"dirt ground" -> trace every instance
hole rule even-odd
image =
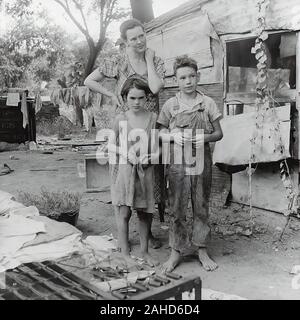
[[[209,250],[212,256],[219,265],[218,269],[212,273],[204,271],[195,257],[186,257],[184,262],[175,271],[183,275],[197,274],[201,277],[204,288],[210,289],[240,296],[249,299],[300,299],[300,290],[292,289],[292,280],[294,276],[289,273],[294,265],[300,265],[300,221],[293,218],[285,232],[281,242],[276,241],[286,221],[285,217],[279,214],[255,209],[252,214],[255,225],[253,233],[249,232],[249,208],[236,204],[232,204],[226,208],[221,208],[216,212],[211,212],[212,239]],[[83,163],[84,155],[69,149],[54,150],[53,154],[43,154],[39,151],[13,151],[0,153],[0,165],[6,163],[15,171],[0,178],[0,189],[17,195],[19,190],[38,193],[42,185],[51,190],[62,190],[77,191],[82,193],[81,209],[77,226],[85,235],[108,235],[112,234],[116,237],[116,227],[112,207],[109,203],[109,193],[85,193],[86,185],[85,178],[80,178],[77,167],[78,163]],[[162,263],[167,259],[169,252],[167,231],[162,228],[157,214],[154,220],[153,234],[162,240],[163,248],[150,250]],[[136,217],[132,217],[130,228],[130,237],[133,247],[133,253],[137,252],[139,243]],[[29,171],[38,168],[47,169],[57,169],[57,171]],[[163,225],[167,226],[168,215]]]

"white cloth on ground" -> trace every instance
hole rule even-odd
[[[34,246],[30,246],[19,250],[12,256],[8,256],[3,258],[0,262],[0,273],[10,269],[16,268],[18,266],[25,263],[36,262],[41,262],[51,260],[56,260],[61,258],[68,257],[77,252],[80,252],[83,248],[81,241],[81,234],[72,234],[60,240],[42,244]]]

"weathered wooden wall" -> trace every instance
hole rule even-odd
[[[223,114],[223,83],[216,83],[218,84],[213,84],[197,86],[200,91],[214,99],[218,106],[221,113]],[[172,88],[167,88],[162,91],[159,96],[159,101],[160,109],[161,109],[163,105],[167,100],[175,95],[178,91],[178,87],[170,87]]]

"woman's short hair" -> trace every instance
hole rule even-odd
[[[127,31],[136,27],[141,27],[145,32],[144,26],[139,20],[135,19],[130,19],[123,22],[120,27],[120,34],[122,39],[126,41],[127,39]]]
[[[186,55],[184,55],[176,57],[175,61],[173,65],[173,69],[175,76],[176,74],[176,73],[179,68],[188,67],[193,68],[197,74],[198,70],[197,62],[193,59],[191,58]]]
[[[142,90],[145,92],[146,96],[150,94],[151,92],[151,91],[147,83],[141,79],[133,77],[134,78],[128,78],[123,85],[121,92],[121,95],[123,99],[127,98],[129,91],[134,88],[141,90]]]

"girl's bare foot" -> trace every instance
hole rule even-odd
[[[159,265],[159,261],[157,260],[148,253],[144,253],[146,254],[142,254],[141,257],[141,258],[145,260],[145,262],[151,266],[151,267],[155,267],[155,266]]]
[[[163,264],[162,268],[162,272],[172,272],[180,262],[181,261],[181,257],[180,252],[176,251],[177,250],[172,249],[171,254],[167,262]]]
[[[129,239],[128,244],[129,253],[132,249],[132,247],[133,245]],[[117,245],[117,251],[121,252],[121,245],[120,247],[118,243]]]
[[[122,254],[122,257],[124,261],[124,267],[127,269],[133,267],[137,265],[137,262],[129,255],[131,254]]]
[[[206,248],[199,248],[198,252],[198,256],[199,260],[203,267],[206,271],[213,271],[218,268],[218,266],[208,255]]]

